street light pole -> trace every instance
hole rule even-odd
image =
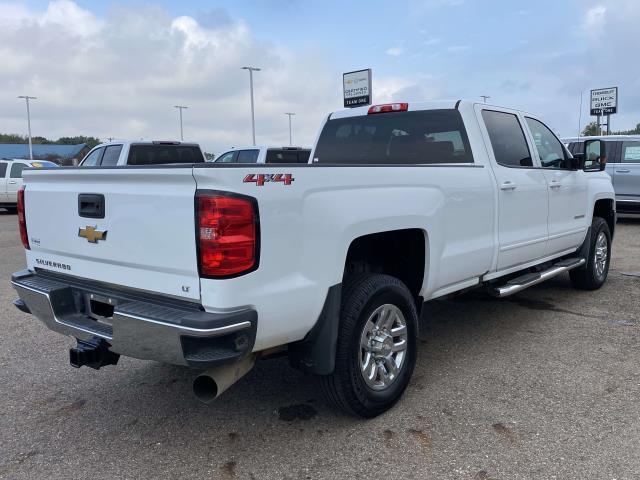
[[[30,107],[29,103],[30,99],[34,100],[38,98],[37,97],[25,95],[26,96],[19,96],[16,98],[24,98],[26,101],[27,116],[28,124],[28,136],[29,150],[29,154],[30,160],[33,160],[32,139],[30,121]]]
[[[487,103],[487,99],[491,98],[490,96],[486,95],[480,95],[481,99],[482,97],[485,104]]]
[[[289,134],[290,146],[292,146],[292,119],[291,117],[296,114],[293,112],[287,112],[284,114],[288,116],[289,124]]]
[[[173,107],[179,109],[180,126],[181,140],[182,141],[184,140],[183,135],[183,117],[182,110],[188,108],[187,106],[177,105],[176,105]]]
[[[250,87],[251,116],[252,124],[252,141],[254,146],[256,145],[255,126],[254,104],[253,83],[253,71],[261,71],[261,68],[254,67],[250,66],[246,66],[241,68],[249,71]]]

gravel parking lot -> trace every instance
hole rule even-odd
[[[10,303],[16,297],[9,280],[11,273],[25,267],[15,214],[0,212],[0,478],[225,478],[288,479],[311,478],[553,479],[634,479],[640,476],[640,234],[640,218],[619,219],[609,281],[596,293],[572,290],[567,274],[502,301],[474,292],[454,299],[433,302],[424,310],[417,369],[403,400],[391,411],[369,422],[352,418],[325,407],[312,378],[290,368],[285,358],[264,361],[210,407],[200,404],[190,392],[194,373],[187,369],[121,357],[119,365],[98,371],[69,367],[67,350],[74,342],[49,331],[32,317],[16,310]]]

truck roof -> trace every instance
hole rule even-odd
[[[251,146],[237,146],[229,148],[225,152],[231,151],[242,150],[261,150],[265,149],[267,150],[272,149],[297,151],[302,150],[310,150],[312,147],[298,146],[294,146],[260,145],[253,145]]]
[[[173,140],[129,140],[123,139],[119,140],[115,139],[110,141],[101,143],[96,146],[121,145],[142,145],[149,144],[147,145],[170,144],[176,145],[195,146],[199,146],[199,144],[194,142],[188,142]]]
[[[347,118],[356,116],[367,115],[369,108],[374,105],[382,105],[396,103],[408,103],[408,111],[434,110],[439,109],[452,109],[457,108],[461,105],[474,107],[472,106],[479,104],[485,107],[507,108],[511,110],[522,111],[520,112],[534,116],[536,114],[531,114],[515,108],[489,104],[483,102],[471,100],[460,99],[458,100],[440,100],[428,101],[406,102],[399,101],[395,102],[381,102],[370,105],[345,109],[333,112],[329,115],[329,119]]]

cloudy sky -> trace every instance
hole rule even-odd
[[[640,122],[640,65],[638,61],[640,0],[548,0],[526,1],[499,0],[315,1],[291,0],[181,1],[153,0],[131,3],[97,0],[0,2],[0,133],[26,133],[25,106],[15,96],[26,94],[37,96],[32,108],[32,134],[54,138],[84,134],[101,137],[160,139],[179,138],[177,103],[189,106],[184,117],[185,139],[199,142],[209,151],[220,153],[228,147],[251,143],[248,73],[239,68],[247,64],[263,68],[255,77],[257,143],[284,144],[288,142],[287,112],[294,111],[294,143],[312,144],[324,114],[342,107],[342,72],[369,67],[373,69],[374,102],[491,97],[491,103],[528,110],[544,117],[561,136],[577,134],[581,90],[584,94],[582,125],[588,121],[588,89],[620,86],[620,113],[612,118],[613,129],[631,128]]]

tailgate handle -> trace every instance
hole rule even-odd
[[[101,219],[105,217],[105,199],[103,194],[78,194],[78,213],[80,217],[91,218],[99,218]]]

